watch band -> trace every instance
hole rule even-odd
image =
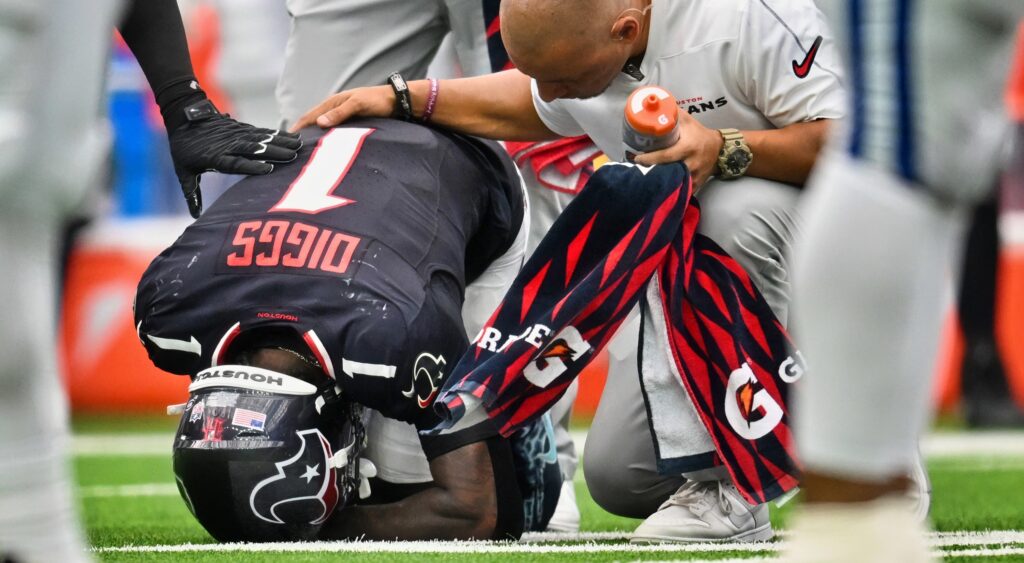
[[[745,144],[744,138],[740,131],[734,128],[726,128],[717,130],[722,134],[726,144],[731,142],[735,143],[737,141],[744,142]],[[723,145],[723,150],[725,147]]]
[[[414,121],[411,96],[408,86],[406,82],[399,72],[395,72],[388,76],[387,81],[394,91],[396,98],[396,114],[401,118],[407,121]]]

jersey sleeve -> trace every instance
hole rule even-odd
[[[537,86],[536,80],[531,79],[531,90],[534,106],[542,122],[553,132],[564,137],[573,137],[587,134],[580,125],[559,100],[555,100],[551,102],[546,102],[540,98]]]
[[[823,15],[811,0],[767,0],[749,2],[748,12],[740,33],[734,72],[738,82],[750,102],[777,127],[824,118],[836,119],[844,116],[845,99],[841,83],[841,63],[834,39]]]

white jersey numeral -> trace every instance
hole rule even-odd
[[[351,204],[355,201],[333,193],[343,181],[359,153],[365,139],[375,129],[363,128],[332,129],[322,137],[299,176],[294,180],[285,194],[269,211],[296,212],[316,214],[326,210]]]

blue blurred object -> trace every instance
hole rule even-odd
[[[178,214],[187,212],[180,194],[180,187],[174,175],[166,137],[162,124],[152,118],[152,96],[144,76],[134,57],[127,48],[120,44],[115,47],[111,62],[108,87],[110,120],[114,131],[113,154],[113,197],[115,214],[124,218],[158,214]]]

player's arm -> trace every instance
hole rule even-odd
[[[522,532],[523,522],[522,501],[512,468],[512,455],[508,443],[499,436],[494,436],[462,446],[433,458],[429,463],[433,481],[431,487],[390,504],[350,506],[335,514],[321,530],[320,539],[422,540],[431,539],[518,539]]]
[[[136,0],[131,2],[119,27],[122,37],[138,60],[153,91],[168,133],[174,166],[192,217],[198,217],[202,208],[199,175],[210,170],[235,174],[267,174],[273,169],[272,162],[287,162],[294,159],[301,144],[296,136],[235,121],[220,113],[199,86],[194,74],[177,0]]]
[[[541,120],[533,104],[529,77],[514,69],[484,76],[439,81],[436,103],[430,121],[462,133],[498,140],[533,141],[558,138]],[[331,96],[305,114],[291,128],[292,132],[314,124],[327,128],[342,123],[355,116],[388,117],[395,115],[396,99],[393,89],[388,85],[347,90]],[[430,83],[427,79],[408,82],[414,118],[422,118],[430,92]]]
[[[778,129],[741,131],[754,157],[745,175],[787,183],[801,185],[806,182],[816,158],[826,139],[831,119],[795,123]],[[637,156],[636,163],[647,165],[683,161],[690,170],[695,186],[700,186],[711,176],[717,173],[718,157],[724,142],[722,135],[718,130],[705,127],[684,111],[680,110],[680,140],[671,147]]]

